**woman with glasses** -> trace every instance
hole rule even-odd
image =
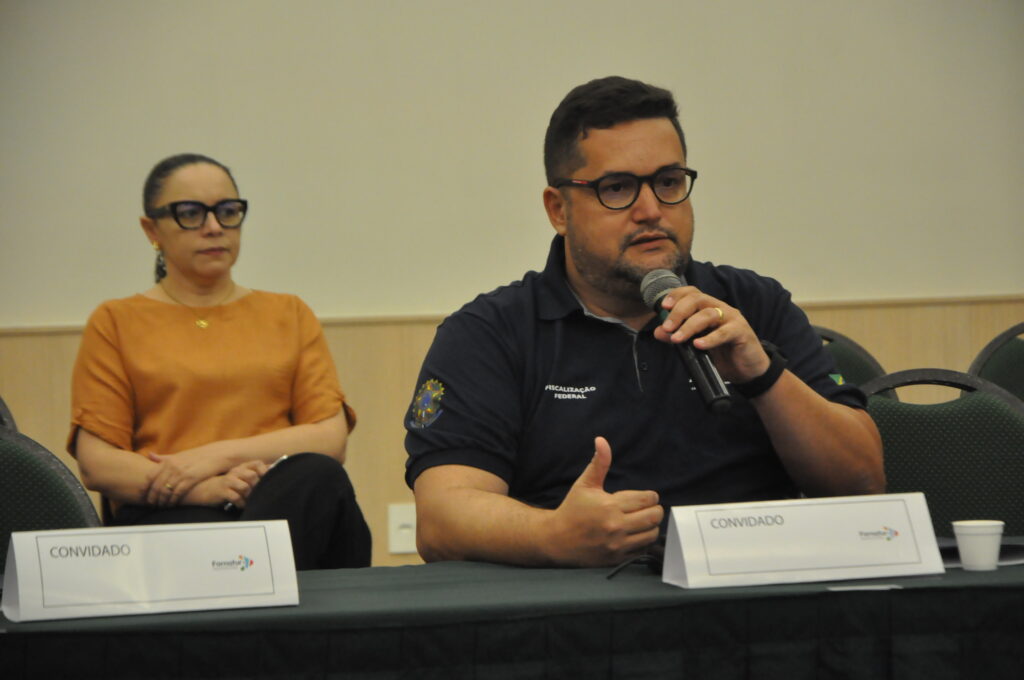
[[[288,519],[298,569],[369,566],[371,537],[343,466],[346,442],[356,416],[344,399],[321,327],[310,309],[296,296],[254,290],[236,284],[232,276],[248,208],[227,166],[199,154],[180,154],[163,160],[152,169],[144,185],[142,229],[157,253],[156,284],[145,292],[101,304],[89,318],[73,373],[72,426],[67,449],[77,458],[85,486],[103,494],[106,523],[118,525],[245,520]]]

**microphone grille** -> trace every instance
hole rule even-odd
[[[667,269],[657,269],[651,271],[645,275],[641,283],[641,295],[645,304],[649,307],[655,307],[656,304],[669,290],[683,286],[681,278],[671,271]]]

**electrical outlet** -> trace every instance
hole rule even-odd
[[[416,554],[416,512],[414,503],[397,503],[388,505],[388,530],[389,552],[393,554]]]

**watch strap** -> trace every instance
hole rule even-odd
[[[748,399],[757,397],[768,391],[778,380],[788,364],[788,360],[781,352],[777,346],[770,342],[761,339],[761,344],[770,360],[769,366],[763,374],[749,381],[742,383],[733,383],[733,386],[740,395]]]

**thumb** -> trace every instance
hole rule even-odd
[[[611,448],[606,439],[602,437],[596,437],[594,457],[578,478],[576,484],[585,487],[603,489],[604,482],[612,461]]]
[[[151,461],[159,463],[163,461],[165,457],[159,454],[155,453],[151,451],[146,451],[146,455]]]

